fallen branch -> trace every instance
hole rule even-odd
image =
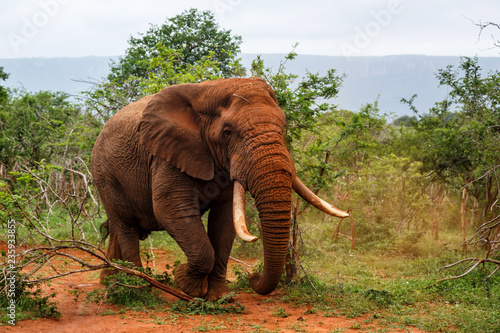
[[[143,273],[133,269],[131,269],[115,263],[110,263],[110,267],[124,272],[130,275],[138,276],[153,286],[178,298],[186,301],[190,301],[194,299],[193,297],[185,294],[177,290],[158,281]]]
[[[461,274],[446,278],[441,279],[428,287],[429,288],[438,284],[444,281],[462,278],[469,274],[481,264],[490,263],[498,266],[486,277],[485,281],[489,279],[494,275],[500,271],[500,260],[491,258],[500,252],[500,241],[493,239],[489,239],[492,237],[498,237],[497,233],[500,226],[500,214],[492,219],[484,223],[477,228],[475,233],[468,241],[464,242],[464,245],[483,245],[486,249],[486,253],[484,258],[471,258],[463,259],[449,265],[440,268],[440,271],[465,263],[470,263],[470,266]]]
[[[85,167],[85,171],[79,171],[74,169],[48,166],[39,170],[30,170],[27,166],[21,165],[22,172],[30,177],[39,186],[33,186],[32,192],[21,198],[7,187],[3,190],[12,206],[13,211],[9,212],[14,224],[14,231],[16,235],[16,250],[15,259],[0,263],[0,270],[3,275],[0,279],[0,284],[5,284],[6,278],[22,271],[21,280],[29,284],[44,282],[69,275],[111,268],[141,278],[154,287],[185,301],[189,301],[193,298],[135,269],[113,262],[105,253],[99,243],[95,245],[89,242],[85,234],[83,223],[93,222],[90,216],[81,214],[86,204],[91,209],[98,209],[98,203],[89,186],[90,175],[85,173],[88,169],[83,160],[78,159]],[[66,213],[68,228],[67,235],[59,237],[54,235],[49,222],[54,213],[52,208],[56,205]],[[55,172],[62,174],[65,169],[80,176],[83,180],[76,185],[62,187],[62,191],[57,190],[50,180],[59,177],[51,177]],[[61,268],[54,263],[55,257],[69,259],[71,263],[79,266],[71,268],[69,264]],[[36,276],[45,265],[49,270],[48,276]],[[38,208],[45,205],[49,208],[48,212],[41,215]],[[94,225],[94,230],[99,238],[99,233]]]
[[[236,262],[247,266],[248,267],[253,267],[253,265],[251,265],[242,261],[231,256],[228,258]]]
[[[23,277],[26,283],[36,283],[43,282],[62,277],[74,274],[98,270],[112,268],[123,272],[127,274],[139,277],[147,282],[152,286],[185,301],[189,301],[194,298],[158,281],[147,275],[137,270],[113,262],[105,256],[101,256],[96,254],[90,250],[75,246],[60,246],[56,248],[45,248],[31,249],[25,253],[35,250],[40,251],[48,251],[41,253],[27,263],[32,263],[37,262],[37,266]],[[55,256],[59,256],[68,258],[86,268],[81,269],[71,270],[67,272],[58,272],[55,268],[56,275],[47,276],[42,278],[33,279],[29,279],[29,277],[39,270],[45,263]],[[100,264],[92,264],[87,260],[82,259],[68,253],[60,251],[64,249],[70,249],[83,251],[102,261]],[[19,266],[18,268],[26,267],[27,264]]]
[[[467,258],[446,266],[439,269],[441,270],[445,270],[463,263],[470,262],[474,263],[463,273],[459,275],[449,277],[441,279],[425,288],[430,288],[440,283],[445,281],[457,279],[462,278],[469,274],[481,264],[486,263],[492,263],[498,265],[496,269],[485,278],[485,281],[492,277],[495,273],[499,271],[500,267],[500,261],[489,258],[480,259],[478,258]]]

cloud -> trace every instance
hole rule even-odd
[[[500,11],[500,2],[496,0],[479,0],[474,2],[463,0],[418,0],[327,1],[211,0],[172,1],[150,0],[143,1],[119,0],[102,1],[94,0],[29,0],[23,1],[3,0],[0,16],[0,57],[70,56],[103,55],[109,56],[123,54],[130,36],[147,30],[150,24],[158,24],[190,8],[213,11],[220,26],[243,37],[242,51],[252,53],[287,53],[295,42],[300,43],[298,53],[329,55],[345,55],[348,47],[357,55],[412,54],[447,55],[487,55],[498,56],[498,50],[485,50],[491,41],[488,35],[477,45],[478,28],[469,20],[480,21],[497,20],[496,14]]]

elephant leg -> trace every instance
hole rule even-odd
[[[108,219],[106,228],[108,229],[107,233],[109,238],[108,246],[106,254],[107,254],[108,258],[113,259],[121,259],[121,253],[120,249],[119,244],[116,238],[116,234],[110,234],[109,231],[109,224],[112,220]],[[115,274],[119,272],[117,270],[108,268],[108,269],[101,270],[100,276],[100,280],[101,284],[105,283],[107,277]]]
[[[175,269],[174,277],[177,284],[185,293],[194,297],[206,297],[208,290],[208,283],[207,276],[212,270],[214,263],[214,252],[204,228],[200,216],[191,216],[193,217],[177,218],[168,222],[165,228],[170,235],[174,238],[187,257],[187,263],[182,264]]]
[[[209,214],[208,223],[208,234],[211,243],[214,249],[215,261],[214,266],[208,277],[209,288],[207,296],[207,300],[217,300],[230,291],[226,281],[227,265],[235,236],[235,232],[233,224],[232,209],[232,190],[224,201],[224,197],[214,204]]]
[[[133,263],[137,267],[142,267],[139,250],[139,231],[134,227],[124,227],[125,224],[116,219],[109,219],[108,222],[109,242],[107,251],[107,255],[110,260],[116,259]],[[101,271],[100,279],[102,284],[107,276],[116,274],[118,271],[114,269],[108,269]]]
[[[160,199],[155,206],[155,215],[161,227],[168,232],[170,236],[174,239],[187,257],[187,263],[180,265],[175,269],[174,278],[179,288],[187,294],[196,297],[205,297],[208,291],[208,285],[207,276],[211,272],[214,265],[214,251],[211,245],[201,219],[199,212],[195,215],[188,216],[184,216],[181,208],[175,203],[185,201],[169,200],[165,200],[162,204]]]
[[[152,196],[154,215],[160,227],[168,232],[181,248],[187,257],[187,263],[177,267],[174,274],[175,281],[181,290],[194,297],[205,297],[208,291],[207,275],[212,271],[214,264],[214,251],[211,244],[201,219],[198,194],[196,184],[191,177],[179,172],[176,167],[166,164],[162,160],[154,159],[152,166]]]

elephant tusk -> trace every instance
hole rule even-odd
[[[316,195],[309,189],[296,177],[295,177],[293,181],[293,190],[306,201],[313,206],[318,209],[330,215],[341,218],[349,217],[349,214],[337,208],[326,202],[320,198]]]
[[[233,221],[235,230],[238,236],[243,240],[247,242],[253,242],[259,238],[250,234],[247,228],[245,218],[245,200],[246,196],[245,191],[241,184],[234,180],[233,205]]]

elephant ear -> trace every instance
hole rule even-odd
[[[207,146],[201,138],[201,120],[192,104],[203,105],[199,100],[206,87],[198,84],[185,84],[165,88],[155,95],[144,109],[138,130],[140,143],[153,155],[164,159],[185,173],[193,177],[205,180],[211,180],[214,176],[214,161]]]

